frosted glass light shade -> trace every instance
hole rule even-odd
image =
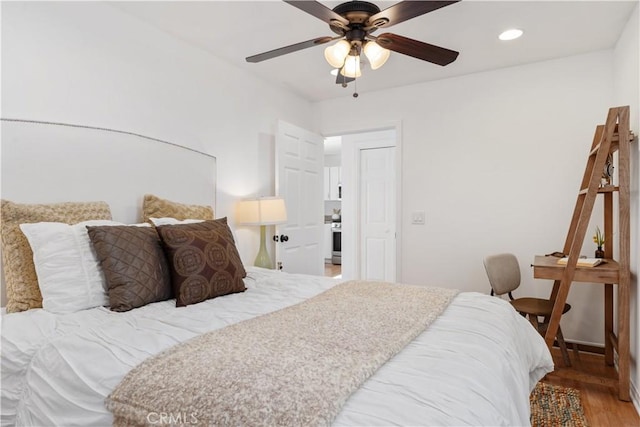
[[[272,225],[285,223],[287,219],[286,205],[284,199],[280,197],[262,197],[262,198],[242,200],[237,204],[236,215],[237,223],[243,225]]]
[[[364,47],[364,52],[370,64],[372,70],[375,70],[381,67],[388,59],[390,55],[390,50],[386,49],[382,47],[374,41],[367,41]]]
[[[344,62],[344,66],[340,72],[344,76],[352,78],[356,78],[361,76],[360,60],[360,56],[353,56],[349,55]]]
[[[326,48],[324,52],[325,58],[330,65],[336,68],[341,68],[351,48],[350,43],[343,39],[333,45]]]

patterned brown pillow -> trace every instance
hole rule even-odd
[[[48,204],[24,204],[1,200],[1,231],[3,267],[7,293],[7,304],[6,308],[8,313],[23,311],[33,308],[42,308],[42,296],[40,292],[33,260],[33,254],[28,241],[18,226],[23,223],[56,222],[74,224],[84,221],[101,219],[106,220],[112,220],[109,204],[102,202],[71,202]]]
[[[176,298],[176,307],[184,306],[220,296],[245,291],[243,279],[246,275],[231,232],[227,224],[226,218],[221,219],[190,224],[165,225],[157,227],[170,268],[173,288]]]
[[[153,227],[125,226],[99,226],[86,228],[94,247],[107,282],[110,305],[111,310],[121,312],[130,310],[154,302],[166,300],[172,297],[169,269],[156,231]]]
[[[144,196],[143,202],[142,213],[144,222],[149,222],[149,218],[163,218],[167,217],[182,220],[189,219],[214,220],[214,213],[211,206],[193,205],[183,204],[160,198],[154,195],[148,194]]]

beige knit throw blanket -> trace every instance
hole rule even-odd
[[[106,406],[114,415],[114,426],[160,425],[255,426],[308,426],[329,425],[350,395],[382,365],[418,335],[441,314],[459,291],[455,290],[377,282],[351,281],[339,285],[299,304],[207,333],[175,346],[145,361],[128,373],[107,399]]]

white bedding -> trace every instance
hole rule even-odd
[[[124,313],[112,312],[103,307],[69,314],[52,314],[40,309],[2,316],[2,411],[1,426],[22,425],[47,426],[111,426],[112,416],[104,407],[104,399],[129,370],[149,356],[196,335],[294,304],[322,292],[338,283],[335,279],[288,274],[248,267],[247,291],[176,309],[174,300],[153,304]],[[529,425],[529,393],[541,377],[553,370],[553,362],[541,336],[504,300],[475,293],[461,293],[430,327],[368,380],[347,402],[334,422],[335,425]]]

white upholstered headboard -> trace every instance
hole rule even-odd
[[[140,222],[143,195],[148,193],[181,203],[209,205],[215,209],[216,189],[216,158],[211,155],[173,143],[125,131],[79,125],[8,119],[0,119],[0,194],[1,198],[22,203],[49,203],[69,201],[106,201],[110,206],[114,220],[127,223]],[[5,305],[4,279],[2,285],[2,306]]]

